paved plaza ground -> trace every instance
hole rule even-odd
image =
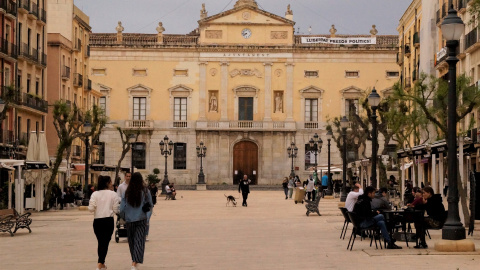
[[[251,191],[247,208],[241,207],[226,207],[224,193],[240,197],[235,191],[179,191],[178,201],[165,201],[161,197],[154,209],[154,214],[151,221],[150,240],[146,245],[145,263],[138,269],[342,269],[480,269],[480,252],[461,254],[440,253],[433,250],[434,243],[441,237],[441,231],[431,231],[432,240],[426,240],[430,247],[426,250],[416,250],[401,243],[403,250],[377,250],[369,245],[369,241],[356,241],[352,251],[346,251],[348,240],[340,240],[339,236],[344,221],[338,209],[338,199],[320,201],[321,217],[314,214],[305,216],[305,207],[301,204],[294,204],[293,200],[285,200],[282,191]],[[29,269],[41,270],[60,269],[77,270],[96,269],[96,240],[92,227],[93,215],[88,212],[72,209],[60,211],[50,211],[33,214],[32,235],[25,230],[20,230],[13,238],[4,232],[0,234],[0,270]],[[106,264],[110,270],[128,270],[131,261],[127,243],[125,237],[117,244],[112,237]],[[480,250],[480,230],[472,239]]]

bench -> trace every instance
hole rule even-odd
[[[13,233],[16,233],[18,229],[28,229],[30,234],[31,233],[30,224],[32,223],[32,219],[30,217],[31,213],[26,213],[22,215],[21,215],[14,209],[3,209],[5,210],[0,210],[0,218],[1,222],[0,229],[3,232],[10,232],[13,237]],[[13,223],[15,227],[15,228],[12,234],[11,229],[13,226],[8,229],[7,228],[12,225],[9,223]]]
[[[310,213],[316,213],[320,216],[321,216],[318,206],[319,206],[319,202],[321,198],[321,196],[316,196],[316,197],[315,201],[305,200],[306,204],[305,206],[307,210],[306,213],[306,214],[308,217]]]

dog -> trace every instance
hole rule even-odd
[[[235,208],[236,206],[236,199],[239,199],[237,198],[236,198],[231,195],[228,196],[224,194],[224,195],[227,199],[226,207],[228,207],[228,206],[230,203],[231,202]]]

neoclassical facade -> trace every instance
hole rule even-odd
[[[290,173],[291,161],[287,154],[287,147],[294,141],[299,150],[294,165],[297,174],[305,178],[314,162],[306,145],[315,132],[324,139],[324,146],[318,157],[318,165],[327,165],[326,129],[327,119],[348,114],[349,103],[358,103],[366,91],[374,86],[380,91],[390,88],[399,78],[396,56],[398,49],[398,36],[378,36],[375,27],[366,35],[353,37],[377,39],[373,45],[349,45],[302,43],[302,38],[347,38],[337,34],[333,25],[329,35],[297,35],[294,31],[293,11],[288,7],[284,17],[260,10],[254,0],[238,0],[232,9],[209,17],[204,5],[201,10],[197,29],[186,35],[163,34],[165,30],[161,22],[156,29],[158,34],[124,34],[120,21],[115,34],[92,33],[90,37],[91,53],[89,73],[93,83],[98,85],[103,97],[99,100],[112,124],[106,127],[101,138],[104,144],[105,165],[116,165],[121,153],[121,141],[116,126],[142,133],[133,151],[135,169],[147,174],[157,167],[163,176],[165,157],[160,154],[159,142],[167,135],[175,144],[172,155],[168,157],[169,180],[179,184],[196,184],[200,165],[195,148],[202,140],[208,148],[203,164],[207,184],[235,183],[245,173],[257,184],[279,184],[282,178]],[[332,143],[332,164],[340,166],[341,160],[336,146]],[[130,164],[132,155],[128,153],[123,162],[127,168]]]

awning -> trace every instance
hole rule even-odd
[[[413,165],[413,160],[412,162],[406,163],[399,168],[402,170],[403,170],[407,169]]]
[[[37,170],[35,169],[41,170],[48,169],[49,167],[45,162],[35,161],[26,161],[25,164],[25,169],[28,170]]]
[[[72,163],[73,169],[73,171],[85,171],[85,164],[78,164]]]

